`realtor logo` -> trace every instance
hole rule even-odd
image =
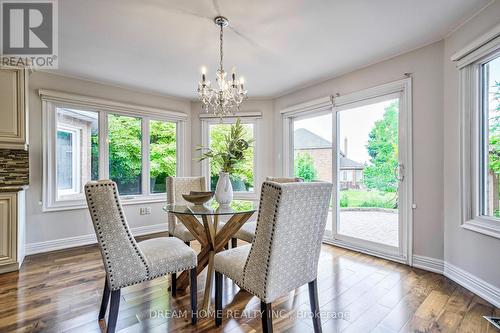
[[[12,65],[51,68],[57,68],[57,4],[56,0],[46,0],[44,1],[1,1],[1,16],[2,20],[1,29],[1,65]]]

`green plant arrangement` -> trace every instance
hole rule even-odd
[[[240,169],[245,168],[245,164],[247,152],[250,152],[252,148],[253,138],[248,138],[244,125],[241,124],[241,120],[238,118],[235,124],[229,126],[229,131],[221,133],[219,138],[217,144],[210,147],[199,146],[195,149],[201,153],[197,160],[202,161],[206,159],[210,159],[212,168],[214,166],[220,170],[215,191],[215,198],[218,203],[222,205],[227,205],[233,200],[233,189],[230,174],[241,171]]]
[[[200,157],[197,158],[198,161],[202,161],[206,159],[212,159],[217,160],[219,165],[221,165],[221,171],[229,174],[233,173],[238,166],[244,161],[244,154],[251,146],[255,139],[245,139],[245,129],[241,122],[242,121],[238,118],[235,124],[231,125],[229,133],[224,135],[223,144],[220,148],[216,149],[200,146],[195,149],[200,152]]]

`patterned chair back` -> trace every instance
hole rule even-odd
[[[310,183],[302,182],[286,183],[282,184],[265,181],[262,186],[256,233],[249,255],[244,268],[243,281],[244,288],[253,293],[266,302],[270,302],[292,290],[315,279],[317,275],[317,268],[322,241],[328,214],[332,190],[332,184],[325,182],[316,182]]]
[[[87,202],[107,275],[108,282],[111,290],[116,290],[134,283],[138,280],[142,280],[148,278],[148,268],[144,257],[131,233],[120,202],[116,183],[109,180],[91,181],[85,185],[85,193]]]
[[[187,203],[182,196],[182,194],[187,194],[191,191],[206,191],[206,186],[205,177],[167,177],[166,181],[167,203],[170,204],[176,204],[183,205]],[[169,213],[168,216],[168,225],[169,231],[172,235],[178,222],[173,214]]]
[[[301,182],[305,181],[301,178],[297,177],[268,177],[270,176],[266,177],[266,181],[270,181],[280,183],[289,183],[297,182]]]

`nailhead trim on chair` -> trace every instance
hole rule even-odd
[[[134,249],[136,253],[140,258],[145,267],[146,271],[146,276],[150,275],[149,268],[144,257],[136,245],[125,222],[122,208],[119,202],[116,185],[113,181],[112,183],[91,184],[87,187],[96,187],[101,186],[111,187],[113,190],[114,199],[119,211],[120,218],[123,226],[127,234],[128,238],[131,242]],[[106,261],[109,268],[108,272],[110,283],[110,290],[116,290],[122,288],[119,286],[115,286],[112,271],[112,265],[109,260],[107,247],[102,237],[101,227],[96,213],[95,207],[93,204],[91,189],[87,189],[87,196],[91,205],[92,210],[96,225],[99,231],[98,236],[100,240],[104,251],[106,255]]]
[[[170,274],[178,272],[177,270],[170,271],[150,277],[150,269],[142,253],[135,243],[135,241],[128,228],[125,221],[123,211],[119,202],[119,200],[116,185],[113,181],[112,183],[100,183],[87,185],[87,196],[95,223],[97,230],[97,235],[100,241],[108,267],[107,271],[111,290],[116,290],[160,277]],[[127,234],[127,236],[133,247],[136,253],[140,258],[146,269],[146,278],[139,281],[119,286],[114,285],[113,272],[113,265],[109,259],[107,246],[105,242],[102,238],[102,234],[101,227],[94,204],[90,187],[102,187],[104,186],[113,188],[113,193],[116,205],[119,209],[119,215],[123,226]],[[191,267],[188,267],[184,270],[196,268],[196,264]]]

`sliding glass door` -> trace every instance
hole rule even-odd
[[[305,103],[303,109],[291,108],[289,116],[284,110],[285,158],[285,172],[308,181],[321,180],[331,182],[334,186],[325,233],[325,241],[337,245],[403,262],[411,263],[411,211],[412,207],[411,172],[411,78],[343,96],[335,97],[333,103],[326,99]]]
[[[345,244],[397,256],[400,252],[402,224],[404,219],[401,213],[400,189],[404,186],[404,162],[400,153],[400,102],[399,93],[367,100],[341,108],[336,109],[336,141],[338,149],[336,151],[337,188],[336,195],[338,204],[334,232],[334,239]]]

